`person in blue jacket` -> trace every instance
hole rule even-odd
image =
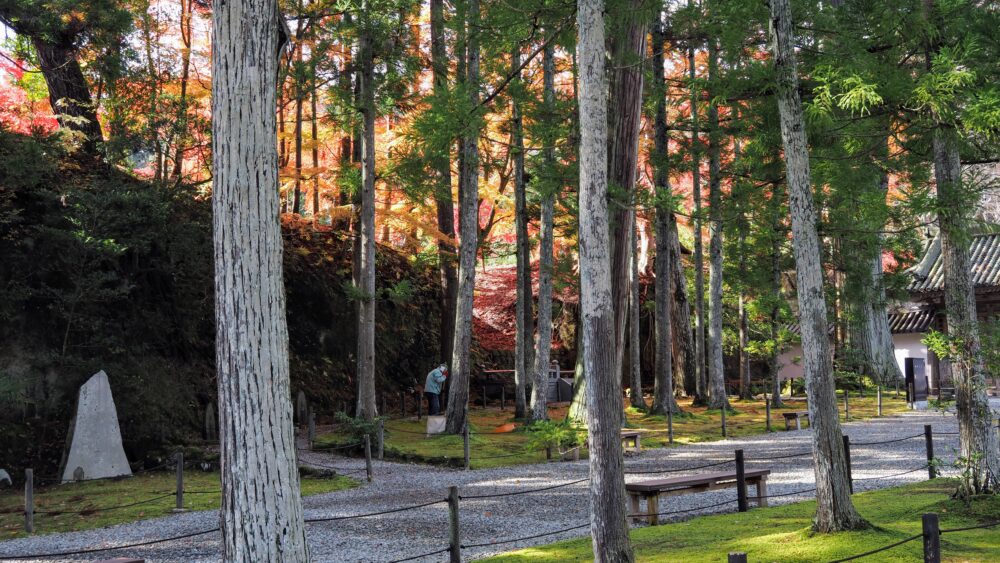
[[[428,404],[428,415],[440,415],[440,396],[442,384],[446,381],[448,373],[448,368],[446,364],[441,364],[439,367],[433,370],[427,375],[424,389]]]

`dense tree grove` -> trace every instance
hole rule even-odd
[[[56,432],[28,415],[64,422],[81,371],[108,364],[143,373],[169,371],[171,408],[152,416],[176,423],[158,434],[136,421],[146,444],[178,442],[197,430],[204,406],[217,401],[227,431],[255,414],[280,438],[238,463],[294,489],[298,475],[272,471],[267,458],[294,459],[289,393],[306,387],[317,402],[371,422],[381,414],[377,397],[420,390],[426,370],[448,363],[447,432],[462,433],[483,367],[509,370],[517,418],[544,421],[551,362],[576,366],[568,418],[589,428],[593,541],[597,561],[629,561],[620,429],[626,388],[631,408],[682,416],[677,397],[717,410],[758,395],[781,405],[780,354],[801,343],[817,485],[816,531],[829,532],[866,526],[851,503],[835,393],[839,385],[897,386],[903,377],[894,355],[888,310],[906,301],[914,267],[935,238],[944,263],[943,314],[931,348],[951,368],[964,457],[973,461],[960,494],[1000,493],[1000,445],[990,417],[985,380],[997,376],[995,323],[977,307],[970,246],[974,235],[996,231],[1000,148],[1000,9],[980,0],[735,0],[257,0],[239,3],[201,0],[0,0],[0,213],[0,337],[0,406],[12,405],[26,436]],[[485,354],[476,343],[482,277],[505,268],[517,279],[504,310],[511,312],[509,353]],[[300,506],[259,498],[282,524],[282,558],[305,561]],[[245,543],[226,542],[227,554],[251,553],[272,530],[258,523],[224,518],[224,528],[246,530]],[[229,515],[245,510],[236,481],[226,478]],[[240,410],[248,393],[270,399],[259,414]],[[236,461],[235,435],[223,433],[223,459]],[[134,391],[156,378],[137,375],[122,384]]]

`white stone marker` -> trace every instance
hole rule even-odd
[[[445,433],[447,417],[442,415],[443,416],[426,416],[426,433],[428,436],[438,434]]]
[[[87,480],[101,478],[132,475],[131,469],[123,449],[119,424],[107,374],[102,370],[94,375],[80,388],[75,418],[71,425],[68,437],[70,448],[62,469],[62,483],[71,482],[80,478]]]

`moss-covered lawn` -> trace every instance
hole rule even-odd
[[[176,487],[175,473],[145,473],[121,480],[103,480],[52,486],[35,489],[35,534],[83,530],[163,516],[169,513],[177,505],[173,493]],[[184,505],[187,510],[219,509],[221,493],[220,477],[218,472],[186,471]],[[23,528],[23,495],[19,490],[0,493],[0,539],[10,539],[26,535]],[[302,495],[306,496],[346,489],[356,485],[358,481],[342,476],[327,478],[308,476],[301,479]],[[157,497],[165,497],[149,503],[110,510],[98,509],[142,502]],[[51,511],[59,514],[42,514]]]
[[[723,562],[728,552],[747,552],[749,562],[810,563],[844,558],[896,542],[921,532],[921,513],[938,512],[942,530],[1000,521],[1000,496],[975,499],[969,507],[948,497],[955,488],[953,480],[939,479],[907,486],[854,495],[854,500],[861,514],[874,525],[869,530],[824,535],[814,534],[809,530],[816,503],[811,501],[749,511],[743,514],[730,514],[699,517],[683,522],[633,530],[631,537],[638,561],[672,563]],[[943,560],[953,562],[1000,562],[1000,527],[945,534],[941,537]],[[497,563],[560,561],[592,561],[590,538],[581,538],[539,547],[520,550],[486,560]],[[922,543],[919,539],[878,554],[862,561],[909,563],[922,560]]]
[[[474,408],[469,411],[472,431],[471,454],[473,469],[546,462],[545,451],[526,451],[530,437],[523,429],[523,424],[515,419],[512,407],[505,410],[493,407],[486,409]],[[385,458],[455,466],[463,465],[463,437],[454,435],[425,437],[425,421],[418,422],[411,417],[406,419],[393,419],[386,422]],[[721,411],[691,406],[690,398],[679,401],[684,414],[674,418],[674,445],[721,440]],[[727,433],[730,438],[766,433],[766,407],[762,400],[744,401],[731,399],[732,410],[727,415]],[[668,447],[665,417],[627,408],[626,413],[629,427],[645,432],[642,438],[643,447]],[[877,416],[876,398],[870,394],[866,397],[850,396],[851,420],[861,420]],[[772,430],[784,432],[784,423],[780,413],[789,410],[806,410],[806,403],[803,399],[786,400],[786,407],[772,410]],[[335,432],[319,433],[316,442],[318,448],[347,444],[353,441],[347,434]],[[883,415],[887,416],[908,410],[904,398],[893,398],[892,392],[883,395]],[[549,406],[549,415],[551,420],[564,420],[568,409],[566,402]],[[507,423],[517,423],[518,430],[507,433],[494,433],[495,429]],[[352,454],[362,455],[359,447]],[[581,450],[581,456],[586,458],[586,450]],[[843,404],[841,399],[841,411],[843,420]]]

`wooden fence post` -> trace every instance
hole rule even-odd
[[[25,482],[24,509],[25,520],[24,524],[26,533],[31,534],[34,532],[34,517],[33,480],[33,469],[25,469]]]
[[[501,385],[501,410],[505,410],[505,389],[506,389],[505,385]]]
[[[464,469],[470,469],[470,435],[468,419],[466,416],[466,421],[463,430],[463,442],[464,464]]]
[[[365,434],[364,439],[364,445],[366,464],[366,476],[368,482],[372,482],[372,464],[371,441],[369,434]]]
[[[745,476],[744,449],[736,449],[735,452],[736,477],[737,481],[738,505],[739,512],[746,512],[748,508],[747,490]]]
[[[672,409],[667,408],[667,420],[668,440],[668,444],[672,445],[674,441],[673,422],[673,416]]]
[[[419,422],[422,418],[422,414],[423,398],[422,396],[418,394],[417,399],[417,421]]]
[[[849,401],[849,390],[845,388],[844,391],[844,398],[845,416],[845,420],[848,421],[850,420]]]
[[[487,387],[484,383],[483,388],[483,392],[482,396],[483,408],[487,408]]]
[[[929,479],[934,479],[936,476],[936,470],[933,464],[934,456],[933,436],[932,425],[925,425],[924,427],[925,447],[928,472]]]
[[[883,406],[882,403],[882,391],[881,386],[877,386],[877,417],[882,417]]]
[[[310,406],[308,409],[308,422],[307,433],[308,449],[311,451],[314,447],[315,438],[316,434],[316,427],[315,414]]]
[[[401,390],[400,394],[400,406],[401,418],[406,418],[407,411],[406,410],[406,393]]]
[[[941,563],[939,516],[935,513],[927,513],[922,515],[923,546],[924,550],[924,563]]]
[[[175,510],[174,508],[173,512],[185,512],[184,505],[184,455],[182,451],[175,453],[176,475]]]
[[[848,481],[850,494],[854,494],[851,456],[850,445],[850,439],[848,435],[842,435]]]
[[[378,440],[378,459],[383,461],[384,457],[384,419],[379,419]]]
[[[727,437],[727,426],[726,422],[727,412],[728,409],[724,406],[721,410],[721,425],[722,437]]]
[[[448,500],[449,516],[450,563],[461,563],[460,525],[459,518],[459,494],[457,486],[450,486],[449,490]]]
[[[748,563],[747,553],[741,552],[732,552],[728,554],[728,563]]]
[[[766,432],[772,432],[771,415],[771,403],[766,392],[764,396],[765,398],[766,422]]]

